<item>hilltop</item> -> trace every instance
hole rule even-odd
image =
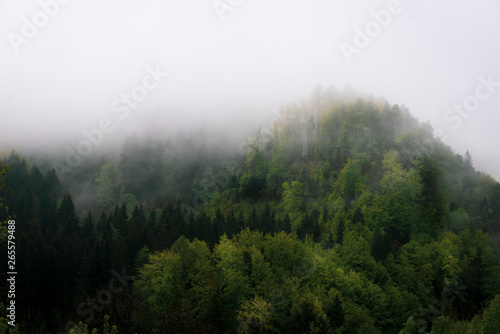
[[[2,162],[10,167],[0,197],[9,210],[0,209],[0,221],[16,218],[19,267],[19,318],[25,332],[37,327],[52,331],[63,329],[69,321],[83,321],[96,328],[108,321],[122,332],[175,333],[190,332],[387,333],[412,332],[453,333],[462,328],[494,333],[498,326],[500,307],[500,184],[490,176],[475,170],[471,154],[459,155],[435,137],[431,126],[414,118],[405,106],[393,105],[382,99],[315,87],[309,99],[284,106],[269,127],[259,129],[246,146],[246,154],[207,144],[206,134],[151,140],[129,137],[118,152],[90,156],[63,176],[51,167],[54,161],[64,161],[64,156],[39,155],[24,159],[15,151]],[[111,279],[110,271],[135,276],[117,292],[107,292],[113,301],[102,299]],[[84,301],[97,296],[97,307]]]

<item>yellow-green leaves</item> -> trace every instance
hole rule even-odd
[[[304,200],[304,195],[302,186],[299,181],[293,181],[290,183],[287,182],[283,183],[283,192],[282,199],[285,212],[288,212],[291,222],[292,231],[296,232],[301,223],[305,213],[301,210],[302,204]]]
[[[273,327],[271,323],[272,318],[271,311],[271,304],[263,299],[263,298],[257,295],[252,299],[246,300],[242,307],[238,312],[237,319],[240,323],[240,325],[238,329],[238,333],[250,334],[256,331],[260,333],[265,333],[270,331]]]

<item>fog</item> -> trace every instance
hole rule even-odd
[[[461,154],[470,151],[476,167],[500,180],[500,156],[498,151],[500,116],[500,26],[498,1],[386,1],[282,0],[276,1],[250,0],[143,1],[47,0],[35,1],[3,0],[0,6],[0,151],[26,145],[52,145],[85,138],[83,132],[98,128],[106,129],[102,144],[113,145],[131,133],[148,133],[173,136],[180,129],[190,132],[204,125],[218,132],[240,134],[261,124],[266,127],[277,108],[301,98],[307,99],[314,85],[343,87],[350,86],[377,97],[382,96],[392,104],[403,104],[421,121],[429,121],[445,143]]]

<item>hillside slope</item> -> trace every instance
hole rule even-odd
[[[431,126],[414,119],[406,108],[368,97],[357,98],[331,89],[315,89],[310,99],[285,106],[271,128],[261,129],[249,144],[245,163],[235,154],[206,148],[195,139],[183,138],[176,142],[128,140],[115,158],[105,156],[91,157],[63,178],[48,167],[51,161],[39,157],[28,162],[14,153],[3,161],[9,167],[0,196],[8,209],[0,208],[0,221],[15,218],[18,268],[18,320],[20,332],[57,331],[80,321],[99,329],[109,321],[123,333],[255,333],[411,333],[422,332],[443,333],[472,332],[497,333],[500,329],[500,254],[498,249],[500,225],[500,184],[488,175],[475,171],[471,155],[461,156],[435,138]],[[120,290],[109,282],[121,276]]]

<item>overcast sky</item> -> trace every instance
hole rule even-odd
[[[111,0],[107,1],[85,0],[0,0],[0,145],[9,145],[21,141],[61,140],[100,126],[103,119],[109,119],[114,127],[108,138],[144,128],[165,132],[208,121],[223,124],[236,120],[244,122],[257,116],[270,115],[274,109],[300,98],[307,98],[315,84],[334,85],[341,89],[348,85],[377,97],[382,96],[393,104],[404,104],[421,121],[430,121],[434,128],[441,128],[444,141],[461,155],[469,148],[477,167],[500,180],[500,154],[497,146],[500,141],[500,1],[440,1],[410,0],[406,1],[266,0]],[[127,102],[121,99],[132,94],[138,99]]]

